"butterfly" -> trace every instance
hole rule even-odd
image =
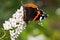
[[[40,20],[44,19],[48,17],[48,14],[47,14],[42,10],[38,8],[39,7],[34,4],[30,3],[26,4],[24,4],[23,7],[24,11],[23,9],[24,13],[24,20],[27,24],[29,20],[30,21],[33,21]]]

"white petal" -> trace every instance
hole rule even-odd
[[[18,22],[20,22],[24,19],[19,18],[15,20]]]
[[[11,37],[11,40],[15,40],[16,39]]]
[[[16,20],[17,19],[11,18],[9,20],[11,24],[12,27],[16,27]]]
[[[20,10],[23,11],[23,6],[22,7],[21,5]]]
[[[20,9],[17,9],[17,12],[20,13]]]
[[[22,22],[18,22],[23,25],[24,24],[26,23],[24,21],[20,21]]]
[[[14,30],[11,30],[9,31],[11,36],[14,36],[15,35]]]
[[[8,26],[6,25],[8,24],[3,24],[3,26],[5,30],[9,30]]]
[[[13,14],[13,18],[15,18],[15,19],[19,17],[19,15],[20,14],[17,13]]]
[[[3,24],[5,30],[7,30],[12,29],[11,25],[9,21],[5,21],[5,24]]]

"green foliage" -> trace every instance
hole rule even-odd
[[[52,25],[51,24],[53,24],[53,22],[56,22],[57,20],[60,20],[60,16],[58,16],[55,14],[55,11],[57,7],[52,7],[50,8],[49,6],[48,8],[44,9],[44,11],[48,14],[49,14],[49,17],[47,19],[45,19],[40,22],[39,21],[34,21],[34,22],[30,21],[29,23],[26,24],[26,29],[23,30],[22,32],[16,40],[26,40],[27,37],[28,35],[33,35],[33,36],[36,36],[42,34],[46,35],[47,38],[46,38],[46,40],[60,40],[59,36],[60,37],[60,34],[59,34],[60,32],[59,32],[60,30],[57,30],[58,31],[52,29]],[[15,13],[16,10],[19,8],[20,8],[21,5],[23,5],[21,4],[21,0],[0,0],[0,40],[10,40],[10,34],[9,34],[9,31],[7,31],[3,29],[3,24],[5,20],[8,20],[10,17],[12,17],[13,13]],[[28,0],[22,0],[24,5],[25,4],[32,1],[33,4],[33,1],[32,0],[29,0],[29,1]],[[40,25],[38,23],[42,23],[42,25]],[[57,2],[59,2],[58,0]],[[42,25],[44,25],[42,26]],[[59,21],[60,22],[60,21]],[[57,23],[56,23],[57,24]],[[5,36],[4,35],[5,35]],[[4,36],[4,37],[3,37]]]

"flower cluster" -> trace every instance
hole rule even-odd
[[[22,31],[25,27],[25,23],[23,19],[24,14],[23,13],[23,6],[21,6],[21,8],[16,11],[17,12],[13,14],[11,19],[10,17],[8,21],[5,21],[5,23],[3,23],[3,26],[5,30],[9,30],[11,38],[11,40],[15,40],[18,36],[18,33],[19,35],[21,31],[22,33]],[[16,28],[15,30],[11,30],[9,29],[14,29],[12,28]]]

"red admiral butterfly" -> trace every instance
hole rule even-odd
[[[41,20],[45,18],[47,18],[48,15],[46,14],[41,10],[34,4],[30,3],[31,4],[27,4],[23,5],[24,13],[24,20],[25,22],[32,21]]]

